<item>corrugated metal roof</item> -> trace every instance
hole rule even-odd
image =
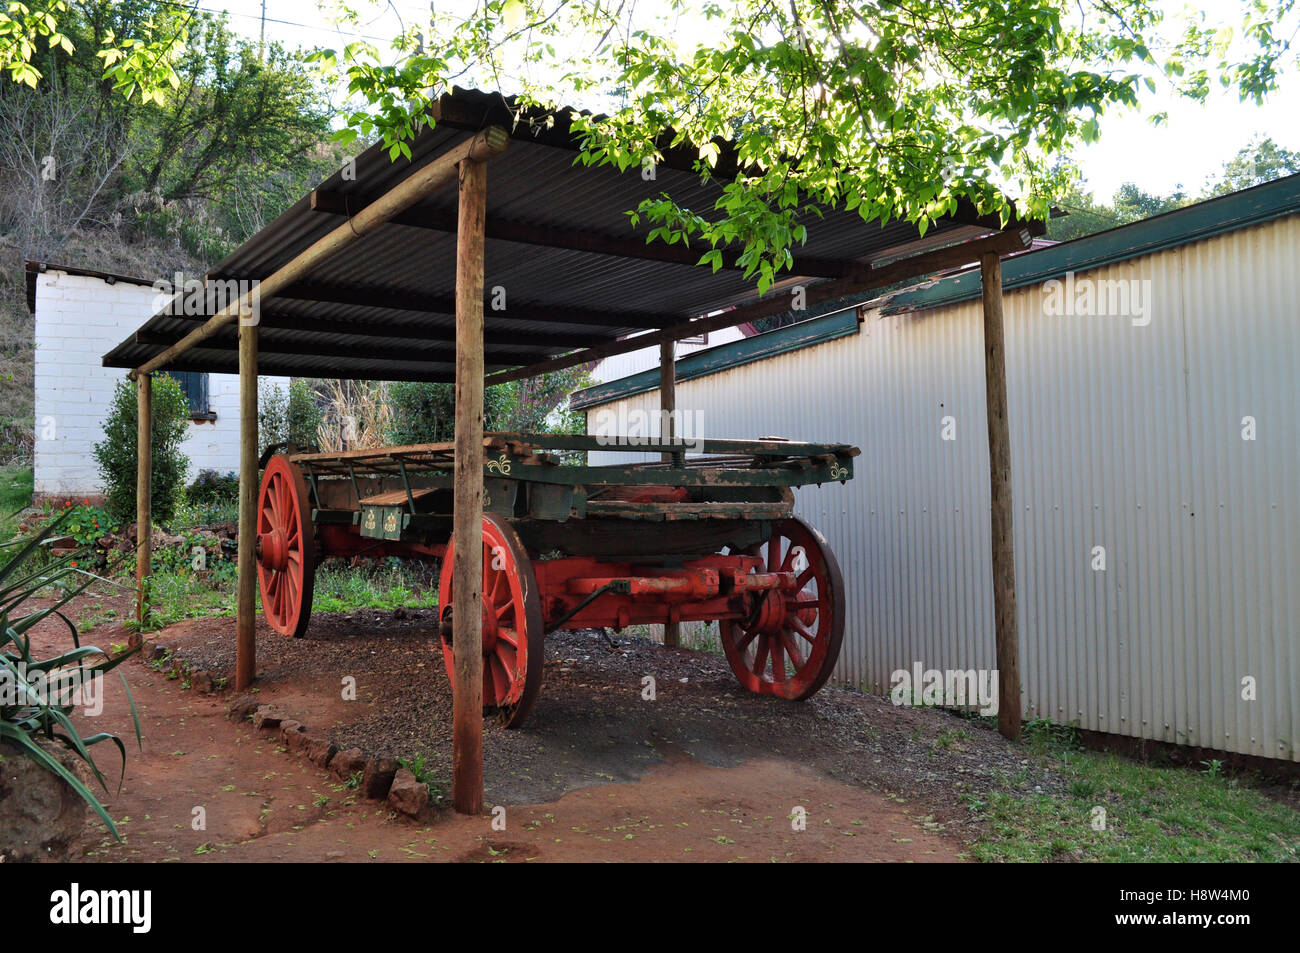
[[[666,194],[695,209],[711,209],[720,192],[717,179],[704,183],[680,150],[668,150],[650,182],[636,169],[575,165],[576,146],[564,120],[558,119],[549,129],[522,122],[513,127],[509,149],[489,164],[485,288],[504,291],[505,308],[486,311],[487,370],[525,365],[650,328],[668,326],[758,297],[752,282],[736,270],[713,271],[693,264],[624,257],[599,251],[601,241],[643,240],[646,228],[632,229],[627,214],[643,200]],[[452,379],[454,370],[455,231],[456,192],[450,188],[430,197],[333,257],[309,278],[261,305],[259,368],[262,373],[381,379]],[[325,197],[354,212],[483,127],[509,123],[508,102],[495,94],[458,90],[440,102],[438,124],[417,136],[410,160],[391,161],[378,145],[356,158],[355,169],[337,172],[318,187]],[[808,240],[795,257],[825,269],[873,261],[917,240],[917,228],[904,222],[866,223],[857,212],[824,209],[824,217],[808,216]],[[263,279],[346,219],[315,207],[306,195],[212,270],[212,279]],[[156,356],[207,317],[159,314],[103,358],[106,366],[135,367]],[[223,372],[237,369],[234,329],[186,353],[172,368]],[[596,247],[579,250],[491,237],[493,225],[578,232],[596,240]],[[994,225],[965,207],[956,220],[942,219],[929,233],[958,240],[988,232]],[[724,148],[721,168],[734,160]]]

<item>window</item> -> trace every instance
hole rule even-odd
[[[195,419],[209,419],[215,417],[210,408],[209,401],[209,377],[208,373],[190,372],[166,372],[180,384],[182,391],[186,397],[191,417]]]

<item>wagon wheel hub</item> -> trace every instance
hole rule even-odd
[[[283,572],[288,566],[288,543],[283,533],[278,529],[273,529],[269,532],[258,536],[258,556],[260,564],[268,570],[275,572]]]
[[[786,602],[779,590],[768,590],[763,595],[756,609],[754,617],[753,627],[759,631],[769,635],[775,634],[781,631],[786,621]]]

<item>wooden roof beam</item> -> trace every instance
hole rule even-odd
[[[485,234],[488,239],[638,260],[646,260],[695,267],[707,249],[703,246],[689,247],[679,244],[648,243],[639,239],[490,218],[485,222]],[[312,210],[335,215],[351,216],[366,208],[375,198],[367,195],[346,195],[334,190],[314,189],[309,197]],[[455,234],[457,227],[455,209],[409,209],[391,219],[391,223]],[[850,274],[859,262],[795,256],[790,273],[802,277],[836,278]],[[731,270],[743,270],[737,252],[723,252],[723,268]]]
[[[1033,243],[1028,229],[1020,229],[966,242],[893,262],[878,268],[862,268],[853,276],[806,286],[805,305],[811,306],[948,269],[978,262],[984,254],[1005,254],[1026,249]],[[527,378],[613,356],[783,313],[791,310],[789,294],[780,293],[708,318],[700,318],[669,328],[605,343],[577,352],[489,376],[485,380],[488,386]]]
[[[454,363],[456,351],[454,345],[449,347],[431,347],[336,344],[313,342],[277,342],[261,334],[259,342],[259,355],[305,356],[370,360],[427,361],[437,363]],[[136,336],[137,343],[148,346],[168,346],[185,337],[183,332],[165,333],[139,332]],[[517,365],[521,355],[517,353],[485,350],[485,361],[497,368],[507,368]],[[236,351],[238,346],[237,335],[219,334],[206,339],[202,347],[206,349]]]
[[[417,295],[380,289],[360,289],[311,283],[299,283],[280,292],[277,297],[284,299],[451,316],[455,314],[454,295]],[[501,319],[557,322],[612,328],[661,328],[681,323],[681,314],[614,311],[604,311],[552,306],[540,306],[518,301],[510,302],[507,311],[493,310],[490,299],[485,302],[485,311],[491,314],[493,321]]]
[[[365,381],[381,380],[373,370],[354,369],[344,366],[321,367],[287,363],[283,354],[269,355],[268,360],[259,360],[259,376],[312,377]],[[446,383],[454,382],[454,370],[412,368],[399,370],[385,369],[382,380]],[[237,355],[232,351],[229,365],[215,369],[208,361],[187,360],[184,355],[172,362],[164,370],[155,373],[185,372],[238,374]],[[105,359],[104,367],[130,368],[131,364],[117,360],[110,361]]]
[[[263,308],[260,315],[260,327],[269,330],[286,330],[357,336],[369,339],[377,337],[418,341],[455,342],[455,326],[435,327],[423,327],[415,325],[384,325],[379,327],[349,320],[319,318],[285,312],[277,309]],[[506,329],[485,331],[485,343],[494,344],[543,347],[554,350],[558,347],[581,347],[591,344],[591,335],[580,333],[542,333]],[[202,321],[212,315],[175,315],[176,320]],[[144,340],[149,332],[139,331],[135,335],[136,343],[149,343]]]

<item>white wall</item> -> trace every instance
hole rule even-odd
[[[601,383],[617,380],[638,373],[659,368],[659,349],[657,345],[632,352],[613,356],[600,361],[592,372],[592,379]],[[708,333],[706,343],[676,342],[675,356],[678,360],[691,353],[738,340],[744,336],[739,328],[733,327]]]
[[[144,323],[152,315],[155,293],[151,287],[121,281],[111,284],[97,277],[76,276],[52,269],[37,276],[35,328],[35,490],[38,495],[80,495],[102,493],[102,486],[91,447],[102,438],[102,426],[116,382],[126,378],[126,370],[101,367],[101,357]],[[189,480],[201,469],[238,472],[239,452],[238,376],[214,373],[209,379],[210,407],[216,414],[216,421],[192,422],[183,449],[190,459]],[[263,378],[286,389],[287,378]]]

